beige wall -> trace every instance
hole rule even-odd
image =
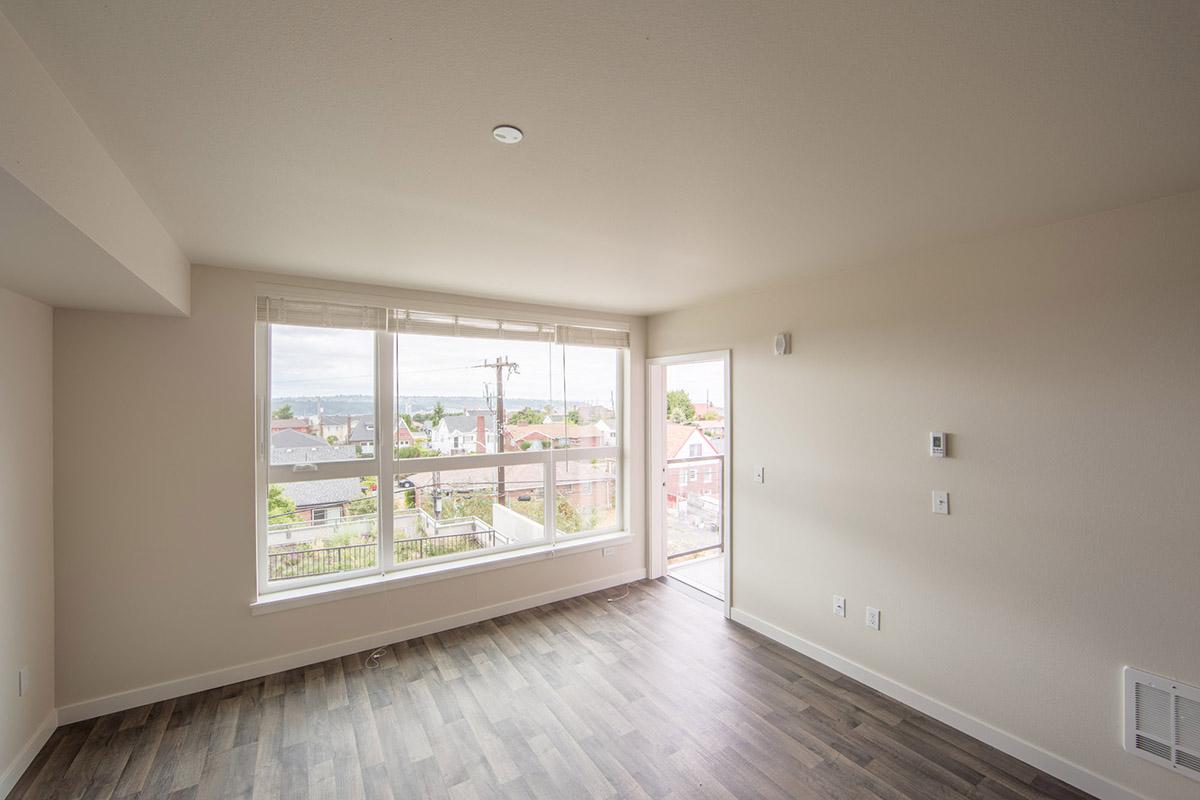
[[[255,598],[254,465],[253,443],[255,286],[258,281],[369,291],[356,287],[197,266],[193,272],[191,319],[55,310],[56,552],[58,620],[58,704],[60,708],[118,693],[305,650],[643,569],[645,551],[639,522],[636,541],[606,559],[599,550],[254,617],[248,607]],[[634,397],[642,393],[643,322],[635,317],[633,326]],[[639,448],[630,454],[630,468],[640,484],[644,469]],[[632,498],[632,519],[643,518],[640,492]],[[632,435],[637,442],[645,437],[639,418]]]
[[[55,708],[53,528],[52,503],[52,312],[50,307],[0,288],[0,784],[4,783],[5,773]],[[31,688],[25,696],[17,698],[17,670],[28,666]]]
[[[733,605],[1148,797],[1195,800],[1198,785],[1121,750],[1121,666],[1129,664],[1200,685],[1200,532],[1200,199],[1200,192],[1163,200],[650,318],[648,355],[733,348]],[[952,459],[930,459],[926,437],[931,430],[951,431]],[[950,491],[951,516],[931,514],[932,489]],[[772,335],[792,332],[793,354],[771,356]],[[882,608],[882,631],[870,631],[862,624],[866,604]],[[834,593],[848,597],[847,619],[830,613]],[[766,484],[754,484],[752,470],[766,465]]]

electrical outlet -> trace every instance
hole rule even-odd
[[[844,596],[834,595],[833,602],[833,613],[839,617],[846,617],[846,601]]]
[[[617,547],[613,546],[602,548],[602,556],[607,558],[612,556],[616,553],[616,548]]]
[[[866,627],[870,628],[877,631],[880,630],[880,623],[881,613],[879,609],[868,606],[866,609],[865,622]]]
[[[21,697],[27,694],[30,690],[29,666],[25,666],[18,669],[18,682],[17,680],[18,697]]]

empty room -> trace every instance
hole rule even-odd
[[[0,0],[0,799],[279,799],[1200,800],[1200,3],[1195,0],[788,0],[425,2],[382,0]]]

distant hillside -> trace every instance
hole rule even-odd
[[[312,416],[318,414],[318,403],[326,415],[352,415],[369,414],[374,411],[374,399],[365,395],[340,395],[315,397],[290,397],[274,398],[272,405],[272,411],[289,404],[295,416],[300,417]],[[469,409],[477,409],[484,405],[482,398],[461,396],[400,396],[396,407],[401,411],[411,408],[411,413],[431,412],[439,401],[448,412],[459,412]],[[505,398],[506,410],[516,410],[526,407],[540,409],[551,403],[545,398],[514,398]]]

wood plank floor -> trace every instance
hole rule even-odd
[[[1079,799],[1087,796],[1028,766],[721,617],[719,612],[655,581],[632,584],[627,596],[609,603],[622,589],[588,595],[393,646],[375,669],[359,654],[58,728],[9,798],[445,798],[804,798],[876,800],[947,798],[986,800]]]

